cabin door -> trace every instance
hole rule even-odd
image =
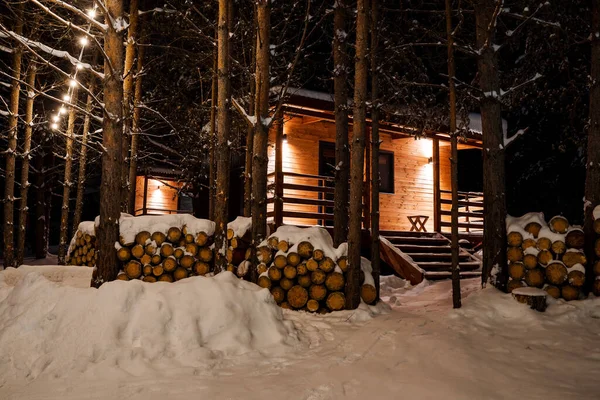
[[[319,141],[319,176],[335,177],[335,143]],[[333,206],[319,206],[319,213],[333,214],[334,211]],[[334,197],[333,193],[325,193],[319,192],[319,199],[334,201]],[[334,187],[334,180],[319,180],[319,186]],[[323,226],[333,226],[333,220],[319,220],[319,224]]]

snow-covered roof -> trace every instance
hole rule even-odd
[[[468,129],[472,132],[476,132],[480,134],[482,134],[482,127],[481,114],[477,113],[469,113],[469,120]],[[503,132],[505,135],[507,134],[508,122],[504,119],[502,119],[502,124]]]

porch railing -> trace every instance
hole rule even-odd
[[[268,208],[267,217],[272,218],[275,226],[283,225],[284,219],[293,220],[294,224],[301,225],[312,225],[333,226],[334,213],[333,215],[334,199],[334,177],[288,172],[273,173],[268,174],[269,183],[268,188]],[[363,227],[369,227],[369,220],[368,203],[364,200],[369,195],[363,189]]]
[[[483,230],[483,193],[479,192],[462,192],[458,191],[458,204],[459,208],[458,213],[459,221],[458,225],[459,229],[459,233],[478,234],[482,234]],[[440,190],[439,195],[440,197],[438,202],[440,209],[438,212],[440,230],[444,233],[449,233],[451,229],[451,218],[452,192],[448,190]]]

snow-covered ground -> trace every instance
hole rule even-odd
[[[566,303],[561,301],[552,304],[545,313],[538,313],[491,288],[481,290],[476,280],[463,281],[463,309],[451,310],[450,282],[425,283],[412,287],[397,277],[384,277],[381,295],[388,305],[323,315],[315,315],[278,309],[265,290],[261,290],[226,273],[214,278],[197,277],[174,283],[117,282],[105,285],[99,290],[83,288],[86,277],[77,272],[61,272],[55,267],[39,267],[24,271],[0,271],[0,399],[144,399],[403,399],[598,399],[600,391],[600,299]],[[39,268],[50,268],[44,275],[40,275]]]

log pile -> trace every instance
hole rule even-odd
[[[583,249],[585,243],[583,230],[579,227],[570,225],[567,219],[561,216],[554,217],[546,224],[542,214],[531,213],[519,218],[508,217],[507,222],[507,230],[508,248],[507,252],[509,281],[507,287],[509,292],[522,287],[531,287],[543,289],[547,294],[555,298],[562,298],[568,301],[579,299],[585,282],[585,266],[587,262]]]
[[[185,227],[172,226],[165,232],[161,230],[152,232],[144,230],[137,233],[134,240],[130,242],[121,235],[117,252],[117,257],[121,264],[121,271],[116,279],[123,280],[140,279],[146,282],[155,282],[159,281],[172,282],[192,276],[203,276],[213,272],[214,266],[213,236],[203,231],[194,233]]]
[[[68,265],[95,267],[97,256],[96,239],[93,222],[82,222],[79,226],[70,244],[67,254],[66,261]]]
[[[594,250],[595,258],[593,261],[593,271],[595,278],[592,287],[592,291],[596,296],[600,296],[600,205],[595,207],[593,212],[594,220],[594,225],[593,225],[596,235],[594,243]]]
[[[251,218],[245,217],[237,217],[236,219],[228,224],[228,228],[226,234],[228,247],[226,253],[226,257],[228,264],[226,269],[241,278],[246,276],[249,269],[252,254],[250,246],[251,244]]]
[[[302,232],[302,228],[282,227],[257,248],[257,258],[259,262],[257,269],[259,274],[258,285],[270,290],[276,302],[283,308],[323,313],[345,309],[345,299],[344,292],[348,267],[347,260],[347,245],[343,244],[337,249],[333,248],[331,238],[325,229],[313,227],[305,228],[306,232]],[[366,304],[373,304],[376,299],[376,291],[370,271],[367,266],[361,273],[361,297]]]

